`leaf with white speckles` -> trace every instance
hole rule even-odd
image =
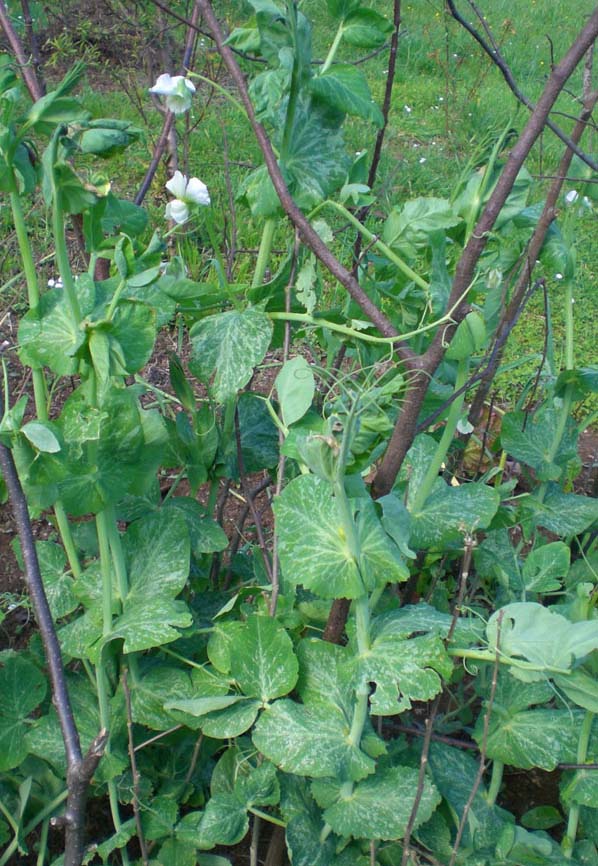
[[[234,633],[230,648],[231,658],[231,672],[245,695],[258,698],[263,702],[282,696],[291,691],[297,681],[298,665],[291,640],[285,629],[269,616],[253,614],[248,617],[243,627]]]
[[[324,598],[346,597],[355,598],[364,594],[364,587],[357,565],[350,551],[337,505],[328,483],[311,475],[303,475],[293,480],[276,499],[274,504],[279,544],[278,551],[285,578],[294,583],[301,584]]]
[[[392,840],[402,838],[412,810],[418,785],[418,770],[410,767],[395,766],[383,770],[357,784],[350,795],[344,798],[340,795],[335,803],[324,811],[324,819],[338,835],[360,837],[369,839]],[[441,796],[433,783],[426,777],[415,823],[415,827],[428,820],[440,802]]]
[[[272,333],[272,324],[267,315],[258,309],[250,307],[242,311],[233,310],[206,317],[195,324],[190,331],[192,349],[191,372],[206,383],[213,377],[212,392],[215,400],[221,403],[234,396],[250,379],[254,368],[263,358],[269,346]]]
[[[439,547],[461,539],[467,533],[486,528],[494,516],[500,503],[500,497],[498,491],[482,483],[472,482],[453,488],[439,481],[419,511],[412,513],[412,532],[409,545],[416,548]]]
[[[253,738],[255,746],[276,765],[287,772],[310,776],[317,778],[332,776],[349,779],[360,779],[374,771],[375,762],[349,741],[350,722],[341,710],[330,705],[303,705],[284,699],[276,702],[263,712],[255,727]]]

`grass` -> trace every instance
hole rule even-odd
[[[415,195],[449,196],[460,174],[472,160],[480,162],[498,133],[508,124],[520,131],[529,115],[505,86],[502,76],[469,35],[445,13],[443,0],[403,3],[403,21],[389,129],[377,187],[382,211]],[[552,63],[563,55],[594,5],[593,0],[495,0],[479,3],[522,90],[534,101],[542,90]],[[211,190],[218,225],[231,229],[229,189],[235,190],[250,167],[261,161],[248,123],[231,104],[200,81],[191,114],[178,122],[180,130],[188,122],[188,155],[183,154],[181,169],[204,180]],[[115,83],[109,67],[91,68],[83,99],[93,115],[127,118],[146,129],[148,137],[105,166],[117,195],[134,196],[162,123],[147,94],[148,81],[134,69],[118,69],[118,76],[126,85],[127,95]],[[576,356],[583,364],[598,360],[591,326],[596,314],[595,284],[598,272],[598,249],[594,243],[596,213],[587,213],[577,225]],[[534,299],[513,334],[508,361],[541,351],[545,326],[541,298]],[[240,250],[235,278],[239,283],[250,277],[261,228],[241,206],[237,206],[238,246]],[[302,7],[315,22],[313,57],[324,57],[335,31],[322,0],[303,0]],[[564,148],[552,133],[546,131],[530,156],[529,169],[538,177],[552,172]],[[534,360],[497,379],[501,399],[515,400],[536,367]],[[574,96],[581,88],[581,71],[577,71],[558,102],[556,119],[567,132],[579,107]],[[163,185],[166,179],[161,167],[146,200],[152,226],[161,224],[166,196]],[[381,100],[385,88],[388,58],[383,52],[364,64],[375,98]],[[200,276],[203,265],[200,251],[205,241],[201,227],[188,233],[183,242],[194,276]],[[557,361],[562,351],[563,318],[558,283],[549,278]],[[372,146],[374,130],[361,122],[350,122],[346,131],[350,151]],[[31,231],[40,259],[48,250],[48,231],[43,209],[31,212]],[[195,68],[208,75],[216,71],[217,62],[204,43],[199,48]],[[242,20],[241,3],[224,0],[215,6],[231,25]],[[8,244],[2,263],[3,280],[8,280],[19,268],[13,242]],[[0,290],[0,307],[21,304],[19,280]],[[0,237],[11,239],[11,223],[5,208],[0,218]],[[391,6],[388,0],[372,0],[371,7],[388,14]],[[354,59],[355,49],[342,47],[337,59]],[[596,132],[583,143],[588,150],[596,150]],[[285,230],[282,224],[274,245],[284,246]],[[52,276],[51,262],[42,273]],[[466,0],[460,0],[459,9],[467,9]],[[542,181],[535,194],[541,197]]]

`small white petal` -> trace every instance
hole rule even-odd
[[[557,280],[561,280],[563,279],[563,275],[560,273],[556,273],[555,275],[555,279]]]
[[[568,203],[574,203],[579,197],[579,193],[575,190],[570,190],[565,196],[565,201]]]
[[[187,187],[187,177],[177,170],[169,181],[165,185],[166,189],[179,199],[184,199]]]
[[[178,224],[183,224],[189,219],[189,210],[187,204],[179,199],[175,199],[168,203],[165,210],[165,218],[173,221]]]
[[[427,161],[425,157],[421,157],[419,160],[420,165],[421,164],[423,164]]]
[[[193,176],[189,181],[185,193],[185,201],[192,202],[204,206],[210,205],[210,196],[207,186],[199,179]]]
[[[174,79],[167,72],[159,76],[154,86],[149,89],[149,92],[159,95],[167,96],[173,93],[175,89]]]

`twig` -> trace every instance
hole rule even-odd
[[[25,565],[25,578],[31,599],[44,649],[52,689],[53,701],[59,720],[67,762],[67,784],[68,794],[64,818],[57,822],[65,825],[64,866],[80,866],[84,851],[85,812],[88,790],[91,779],[104,752],[108,737],[107,730],[101,730],[92,742],[86,754],[82,755],[79,735],[72,710],[58,638],[43,585],[27,503],[20,483],[11,451],[0,442],[0,466],[8,491],[16,523]]]
[[[302,240],[359,305],[364,313],[368,317],[383,336],[398,338],[396,350],[400,357],[407,363],[413,362],[417,367],[416,354],[405,344],[401,343],[396,329],[388,318],[371,300],[354,277],[335,256],[313,228],[305,216],[293,201],[279,167],[268,136],[264,128],[257,120],[244,77],[229,46],[225,44],[224,35],[214,14],[210,0],[198,0],[203,15],[211,30],[219,52],[225,63],[230,74],[236,85],[262,153],[271,180],[285,212],[299,233]]]
[[[452,309],[466,293],[474,278],[475,269],[486,246],[490,233],[524,163],[546,124],[550,111],[568,79],[598,36],[598,8],[596,8],[562,60],[553,70],[537,103],[525,127],[511,151],[495,187],[457,264],[450,295],[447,301],[447,309]],[[429,377],[434,373],[445,354],[446,346],[467,310],[467,303],[465,299],[453,313],[454,324],[439,329],[425,353],[412,368],[418,372],[412,379],[412,387],[407,394],[384,456],[373,483],[373,493],[375,497],[383,496],[391,490],[408,449],[414,438],[418,417],[428,386]]]
[[[410,841],[415,825],[417,815],[423,794],[425,778],[433,732],[433,727],[438,711],[443,692],[442,690],[434,700],[430,713],[426,719],[424,739],[421,756],[416,793],[403,840],[403,851],[401,866],[408,866],[410,851]],[[464,539],[464,554],[461,567],[459,590],[450,625],[445,642],[449,643],[454,633],[465,594],[475,539],[469,533]]]
[[[133,724],[132,715],[131,696],[128,684],[127,669],[123,667],[122,680],[122,684],[125,700],[127,719],[128,745],[129,758],[131,765],[133,789],[133,796],[132,803],[143,866],[148,866],[149,860],[147,847],[142,825],[141,818],[139,798],[140,786],[140,776],[137,765],[133,733]]]
[[[520,89],[490,30],[482,15],[477,8],[476,4],[468,0],[469,4],[482,24],[488,38],[484,38],[478,30],[459,13],[453,0],[447,0],[447,4],[453,18],[470,33],[501,72],[506,83],[517,99],[531,111],[535,110],[534,105]],[[590,155],[586,153],[548,117],[545,125],[585,163],[591,167],[594,171],[598,171],[598,164]]]
[[[168,110],[165,115],[162,130],[154,149],[153,155],[145,176],[135,197],[135,204],[140,205],[143,201],[150,187],[164,152],[170,140],[174,127],[175,115]],[[189,28],[187,35],[182,65],[184,72],[190,62],[198,30],[196,25],[200,15],[199,4],[196,0],[190,21],[186,22]]]
[[[201,733],[196,741],[191,759],[188,770],[185,777],[185,784],[189,784],[191,780],[196,767],[204,737],[204,733]]]
[[[242,511],[236,526],[236,535],[229,547],[229,563],[223,584],[225,590],[229,587],[232,574],[232,561],[237,552],[241,540],[243,527],[250,511],[250,507],[249,502],[251,501],[271,484],[270,476],[266,476],[254,489],[245,495],[247,503]]]
[[[500,610],[497,620],[497,640],[494,667],[489,698],[483,722],[483,733],[480,751],[480,759],[478,771],[472,788],[462,814],[456,836],[451,857],[448,866],[454,866],[467,821],[468,816],[483,778],[486,767],[486,753],[490,719],[497,686],[499,663],[500,632],[504,610]]]
[[[43,88],[35,72],[26,56],[22,43],[12,25],[4,0],[0,0],[0,24],[5,34],[10,47],[17,62],[29,93],[33,101],[40,99],[44,94]]]

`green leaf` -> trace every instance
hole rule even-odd
[[[335,838],[330,834],[323,842],[321,837],[324,824],[321,811],[313,799],[307,780],[290,774],[283,774],[281,781],[281,809],[287,823],[286,832],[286,842],[293,866],[332,866],[335,860]]]
[[[152,799],[149,807],[141,812],[144,837],[148,840],[157,840],[171,835],[173,828],[177,821],[178,815],[178,808],[176,800],[169,796],[157,796]]]
[[[553,806],[539,806],[529,810],[521,816],[521,822],[527,829],[534,830],[547,830],[559,825],[563,822],[563,817],[559,811]]]
[[[256,308],[250,307],[242,311],[234,310],[208,317],[196,323],[190,331],[192,346],[192,359],[190,366],[192,373],[207,383],[213,376],[212,389],[214,397],[218,402],[224,402],[235,395],[250,379],[254,368],[263,358],[268,348],[272,333],[272,324],[266,315]]]
[[[407,202],[402,208],[395,208],[385,222],[383,232],[383,240],[389,245],[408,256],[413,258],[417,253],[417,249],[429,245],[431,233],[451,228],[459,224],[462,220],[453,209],[448,200],[428,197]]]
[[[500,503],[500,496],[497,490],[479,482],[469,482],[456,488],[449,486],[440,480],[431,494],[426,500],[419,512],[412,512],[412,532],[409,544],[416,548],[441,547],[461,539],[467,533],[473,533],[488,526],[495,514]]]
[[[555,686],[563,692],[571,700],[575,702],[578,706],[597,714],[598,714],[598,682],[595,676],[590,675],[582,668],[578,668],[565,675],[556,675],[553,677]]]
[[[532,416],[522,412],[508,413],[503,419],[501,430],[501,446],[514,457],[534,469],[540,481],[558,480],[566,471],[568,464],[577,460],[577,435],[575,423],[572,418],[568,419],[566,429],[556,454],[552,454],[555,432],[559,419],[559,412],[549,407],[543,407]]]
[[[200,723],[194,713],[186,711],[185,707],[171,709],[170,705],[176,703],[184,704],[193,700],[210,700],[210,696],[226,695],[229,688],[228,682],[219,678],[206,668],[183,669],[167,664],[161,664],[156,667],[152,667],[134,682],[130,684],[132,702],[133,720],[155,730],[167,730],[178,722],[194,729],[200,727]]]
[[[349,741],[350,722],[342,711],[329,705],[318,704],[302,705],[286,699],[275,702],[261,714],[253,733],[253,741],[256,747],[277,766],[287,772],[319,778],[330,776],[346,779],[359,779],[374,771],[374,761]]]
[[[160,849],[158,863],[162,866],[196,866],[197,860],[194,846],[175,838],[176,839],[169,839],[164,843]]]
[[[52,422],[34,421],[30,421],[21,428],[21,432],[38,451],[50,453],[55,453],[61,451],[61,444],[56,434],[54,426]]]
[[[453,820],[459,822],[467,807],[467,817],[462,842],[462,847],[481,849],[491,846],[494,850],[506,821],[499,811],[488,804],[484,784],[479,786],[471,803],[470,796],[477,778],[479,761],[460,749],[433,742],[429,754],[429,767],[434,784],[446,801],[454,815]]]
[[[271,417],[265,402],[258,394],[245,392],[239,396],[237,407],[241,449],[245,473],[252,473],[276,466],[279,458],[279,435],[278,430]],[[230,475],[235,478],[239,476],[238,458],[236,436],[230,443],[230,450],[227,454],[226,467]]]
[[[85,332],[73,319],[67,299],[63,289],[57,288],[44,293],[41,297],[39,307],[34,310],[29,310],[21,320],[18,332],[21,362],[30,366],[47,366],[58,375],[74,375],[77,371],[79,362],[75,355],[85,342]],[[89,315],[95,304],[95,286],[86,275],[76,280],[76,289],[83,315]]]
[[[22,657],[10,652],[0,653],[0,771],[6,771],[18,766],[25,758],[29,750],[25,737],[27,730],[26,718],[44,699],[47,688],[46,679],[34,664]]]
[[[460,322],[452,338],[445,355],[448,360],[462,361],[479,351],[485,344],[487,337],[485,324],[483,318],[479,313],[472,311]]]
[[[325,706],[329,705],[345,713],[347,718],[351,717],[354,696],[353,683],[353,656],[349,652],[348,647],[335,645],[323,640],[303,638],[299,643],[297,651],[300,662],[300,674],[296,689],[305,704],[313,705],[319,702]]]
[[[176,831],[176,838],[196,848],[208,849],[218,845],[234,845],[243,839],[248,829],[248,819],[245,807],[233,793],[220,793],[214,795],[209,801],[204,812],[192,812],[184,816],[177,826]]]
[[[165,598],[153,597],[143,601],[136,601],[127,604],[123,613],[113,624],[110,640],[121,637],[124,641],[123,652],[128,653],[141,651],[173,641],[180,637],[179,629],[183,629],[192,625],[193,619],[185,602]]]
[[[410,637],[400,616],[393,611],[376,618],[371,627],[372,642],[369,652],[363,657],[356,656],[356,668],[359,679],[375,683],[377,687],[371,698],[371,713],[378,715],[395,715],[411,708],[412,701],[428,701],[442,689],[442,677],[448,680],[452,671],[452,663],[440,638],[435,635],[421,635]]]
[[[555,485],[549,485],[548,491],[542,503],[531,500],[535,509],[534,518],[535,524],[559,535],[564,536],[576,535],[582,533],[598,520],[598,500],[589,497],[564,492]]]
[[[313,373],[309,364],[303,356],[299,355],[286,361],[276,378],[275,383],[280,405],[283,422],[287,428],[304,416],[311,406],[315,391],[315,382]]]
[[[334,17],[343,19],[352,12],[359,8],[361,0],[326,0],[326,4],[330,15]]]
[[[274,505],[279,543],[278,553],[285,578],[295,583],[301,584],[324,598],[356,598],[364,593],[364,585],[346,539],[338,507],[332,495],[330,485],[324,481],[311,475],[303,475],[293,480],[275,500]]]
[[[293,650],[292,642],[285,629],[269,616],[252,614],[247,619],[242,628],[233,634],[231,645],[231,673],[244,693],[250,697],[259,698],[263,703],[286,694],[292,690],[296,683],[298,674],[298,662]]]
[[[366,50],[371,50],[383,45],[393,29],[392,23],[381,14],[372,9],[364,8],[357,8],[345,17],[343,28],[343,38],[350,44]]]
[[[372,98],[367,80],[363,72],[358,67],[347,64],[335,64],[327,70],[312,78],[310,83],[311,89],[316,97],[341,112],[373,122],[376,126],[381,127],[383,123],[382,112]]]
[[[411,814],[418,785],[418,770],[410,767],[394,766],[380,771],[356,785],[350,795],[344,798],[340,789],[337,801],[324,811],[324,819],[338,835],[387,840],[402,838]],[[428,820],[442,798],[433,783],[425,778],[415,826]]]
[[[138,140],[143,134],[142,130],[132,125],[129,121],[123,120],[98,118],[84,124],[82,130],[75,138],[82,152],[95,154],[107,158],[124,150],[131,143]]]
[[[562,397],[566,390],[571,390],[573,401],[581,400],[587,393],[598,393],[598,365],[596,364],[584,367],[575,369],[561,371],[557,379],[555,386],[555,394]]]
[[[121,299],[117,307],[110,332],[111,339],[117,341],[124,364],[124,373],[131,374],[141,369],[148,361],[152,353],[156,335],[156,313],[151,307],[138,301]]]
[[[598,809],[598,776],[595,770],[590,769],[586,770],[576,770],[570,773],[565,773],[564,783],[561,787],[561,797],[564,804],[569,809],[573,803],[596,809]]]
[[[45,591],[53,619],[58,620],[70,613],[78,606],[78,602],[73,593],[73,580],[71,576],[65,573],[66,559],[63,549],[60,545],[45,541],[46,542],[36,542],[36,550]]]
[[[515,664],[510,668],[513,675],[521,679],[540,679],[544,672],[562,673],[570,669],[575,661],[579,660],[598,647],[598,621],[571,622],[563,616],[535,602],[519,602],[505,606],[491,616],[486,629],[489,647],[493,651],[500,651],[502,658],[523,659],[537,667],[537,671],[524,671]]]
[[[570,547],[562,542],[553,542],[541,547],[537,547],[527,556],[522,569],[522,575],[527,592],[547,593],[559,590],[568,573],[570,565]]]
[[[225,739],[237,737],[249,730],[252,726],[260,708],[260,701],[256,699],[245,699],[234,704],[227,708],[209,713],[202,717],[201,726],[203,732],[206,736],[218,739]]]
[[[487,754],[489,758],[523,769],[530,769],[535,766],[548,771],[554,770],[560,762],[566,761],[574,755],[579,734],[579,720],[568,710],[532,709],[511,714],[507,719],[497,713],[491,715],[486,742]],[[483,719],[479,718],[473,737],[481,744],[483,737]]]
[[[175,597],[183,589],[189,576],[190,546],[187,525],[179,511],[168,509],[162,509],[130,524],[125,536],[125,547],[129,575],[130,589],[125,602],[125,607],[133,601],[144,601],[151,598]]]

